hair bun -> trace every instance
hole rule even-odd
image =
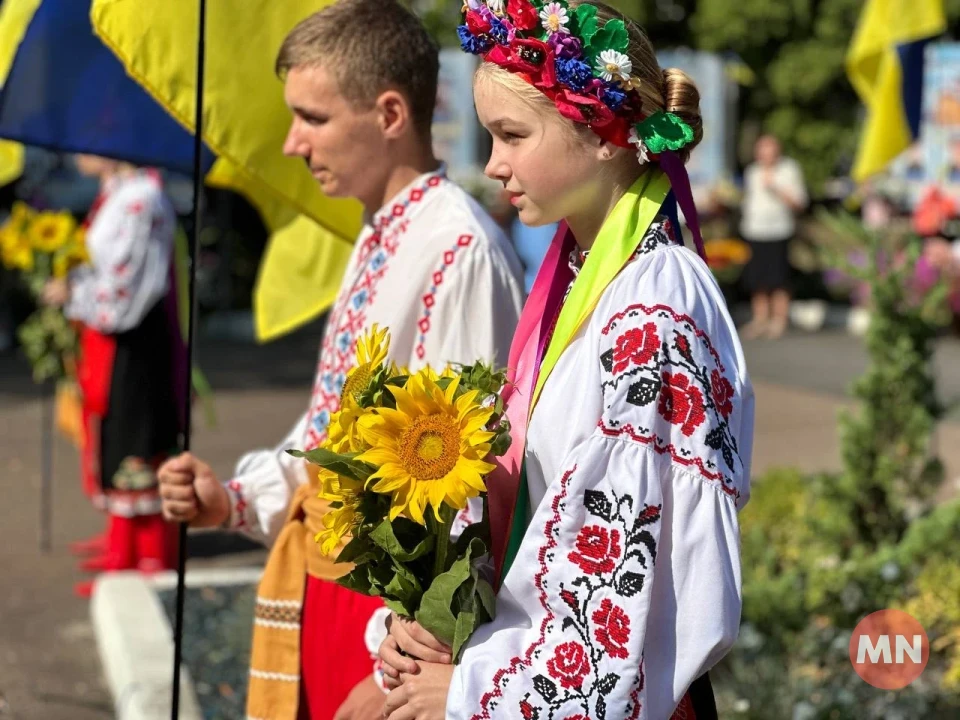
[[[700,107],[700,94],[692,78],[683,71],[677,68],[667,68],[662,71],[664,111],[677,115],[693,129],[694,133],[693,141],[677,153],[685,163],[691,152],[702,140],[703,131]]]

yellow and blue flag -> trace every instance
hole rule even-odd
[[[90,0],[5,0],[0,18],[0,42],[0,137],[61,152],[89,153],[119,159],[139,165],[162,167],[187,172],[193,168],[193,135],[165,111],[144,89],[128,76],[123,65],[95,35],[90,22]],[[215,156],[206,148],[203,163],[208,170]]]
[[[206,20],[206,80],[202,137],[219,159],[207,182],[241,192],[257,206],[272,234],[260,270],[254,300],[256,332],[260,341],[269,340],[291,330],[322,312],[334,300],[361,221],[362,211],[358,202],[324,197],[302,160],[283,157],[282,145],[292,119],[283,99],[283,86],[274,73],[275,57],[286,34],[301,20],[333,0],[219,0],[209,5]],[[96,33],[114,52],[128,72],[179,122],[193,131],[195,112],[198,9],[196,0],[92,0],[91,19]]]
[[[923,63],[925,47],[929,41],[944,32],[946,23],[942,0],[867,0],[857,26],[846,60],[848,78],[868,110],[852,172],[853,179],[861,181],[882,170],[919,136],[922,107]]]

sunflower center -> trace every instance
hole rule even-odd
[[[440,414],[417,417],[403,433],[400,444],[401,449],[400,454],[402,463],[406,471],[413,477],[419,480],[434,480],[442,478],[455,468],[459,455],[459,430],[452,417]]]
[[[370,382],[372,375],[372,368],[369,362],[356,367],[347,378],[341,393],[341,406],[343,406],[345,399],[350,398],[359,403],[360,396]]]

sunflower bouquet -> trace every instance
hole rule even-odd
[[[342,393],[340,411],[331,417],[327,439],[316,451],[291,453],[319,466],[320,497],[331,504],[316,539],[325,555],[339,550],[336,562],[353,563],[353,569],[336,582],[363,594],[381,597],[392,611],[414,619],[453,648],[455,659],[474,629],[494,616],[494,593],[483,571],[482,559],[489,552],[485,477],[494,469],[493,458],[505,453],[511,440],[500,393],[507,377],[482,363],[445,368],[440,374],[428,367],[413,373],[388,362],[389,332],[376,326],[357,342],[357,365],[347,376]],[[457,516],[473,498],[483,498],[483,520],[467,525],[459,537],[452,534]]]
[[[37,212],[22,203],[16,203],[9,218],[0,228],[0,259],[4,266],[19,273],[33,296],[38,299],[47,282],[53,278],[63,278],[75,267],[89,261],[84,239],[84,231],[67,212]],[[18,336],[33,369],[33,375],[36,382],[65,377],[69,358],[75,354],[77,338],[74,330],[59,308],[43,307],[34,312],[18,329]]]

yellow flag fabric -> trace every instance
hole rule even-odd
[[[4,86],[15,56],[29,24],[39,5],[41,0],[4,0],[0,5],[0,87]]]
[[[0,140],[0,187],[10,183],[18,179],[22,173],[23,167],[24,150],[21,144],[9,141]]]
[[[259,211],[271,234],[258,274],[254,295],[254,318],[258,341],[268,342],[308,322],[331,305],[336,298],[339,284],[352,250],[352,244],[306,216],[295,212],[290,205],[280,201],[243,175],[229,162],[218,159],[207,178],[207,184],[232,189],[244,195]]]
[[[361,205],[355,201],[330,199],[322,194],[301,160],[283,157],[282,146],[291,118],[283,100],[282,84],[274,74],[274,61],[283,39],[296,23],[332,0],[221,0],[208,6],[207,24],[203,138],[220,160],[208,181],[243,193],[258,207],[274,236],[270,239],[254,298],[258,339],[265,340],[285,333],[325,309],[336,295],[352,242],[361,227]],[[95,32],[123,63],[130,75],[187,128],[194,130],[198,12],[194,0],[166,0],[150,4],[137,0],[92,0],[91,19]]]
[[[942,0],[866,0],[846,59],[848,78],[868,110],[852,174],[855,180],[861,181],[885,168],[887,164],[910,145],[912,137],[903,105],[903,75],[896,46],[938,36],[946,29],[946,23]]]

